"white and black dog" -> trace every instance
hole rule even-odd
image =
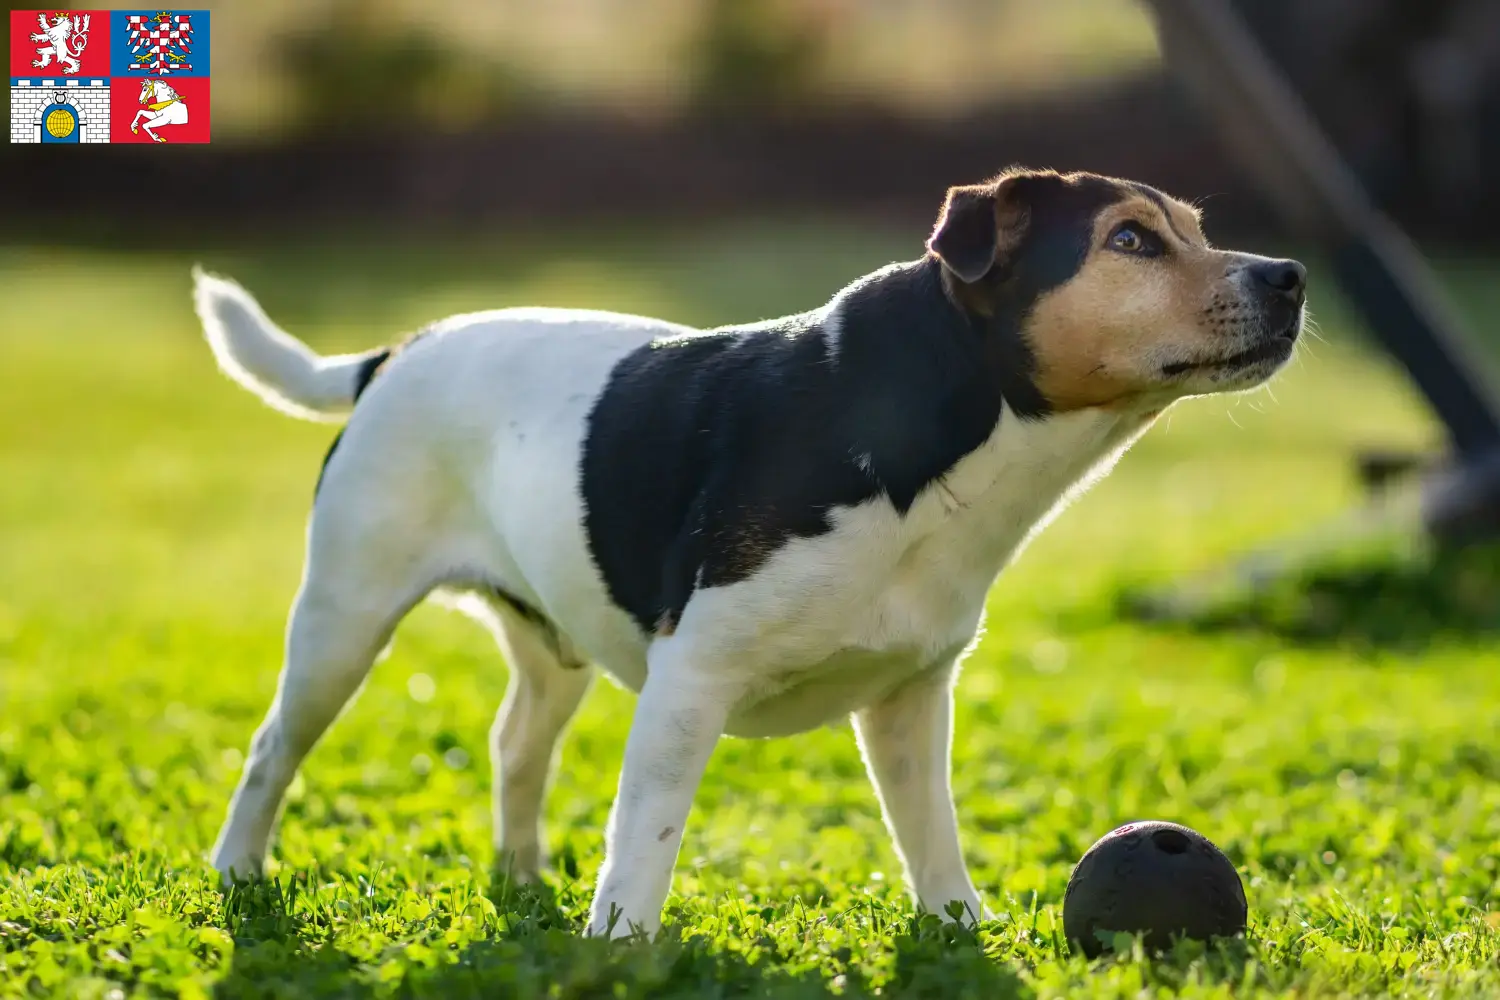
[[[973,920],[986,914],[963,862],[949,780],[952,694],[959,663],[978,635],[987,592],[1008,560],[1069,498],[1098,477],[1178,398],[1255,387],[1289,361],[1302,324],[1306,271],[1301,264],[1211,248],[1193,208],[1140,184],[1087,174],[1012,170],[987,183],[950,189],[924,256],[861,277],[810,313],[703,331],[648,318],[582,310],[518,308],[456,316],[433,324],[399,348],[322,358],[277,328],[238,285],[197,272],[196,307],[220,366],[273,406],[301,417],[353,413],[325,463],[311,516],[304,576],[290,616],[278,693],[254,740],[212,857],[225,879],[259,874],[283,795],[301,761],[360,685],[404,614],[433,590],[457,591],[496,634],[512,672],[492,733],[496,857],[520,878],[535,877],[543,861],[540,814],[556,745],[597,667],[638,694],[588,931],[615,935],[657,928],[692,799],[720,734],[760,737],[799,733],[849,716],[918,904],[940,914],[956,901]]]

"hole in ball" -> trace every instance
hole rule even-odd
[[[1186,853],[1190,846],[1189,838],[1180,831],[1168,828],[1155,831],[1152,835],[1153,842],[1162,852],[1173,855]]]

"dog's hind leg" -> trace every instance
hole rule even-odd
[[[357,690],[400,619],[426,593],[431,581],[413,577],[419,562],[399,541],[399,533],[379,530],[367,520],[319,516],[327,510],[320,498],[309,534],[307,566],[287,627],[285,663],[274,700],[253,738],[242,774],[212,854],[212,864],[226,880],[258,876],[285,792],[305,756]]]
[[[500,594],[485,595],[483,611],[475,613],[494,633],[511,672],[507,692],[490,733],[493,792],[493,830],[496,877],[521,882],[535,881],[546,859],[541,818],[544,800],[560,737],[588,689],[594,669],[580,659],[566,639],[527,608]]]

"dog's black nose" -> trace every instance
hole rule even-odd
[[[1287,259],[1258,262],[1250,267],[1251,277],[1257,282],[1294,300],[1300,300],[1305,292],[1307,273],[1305,266],[1298,261]]]

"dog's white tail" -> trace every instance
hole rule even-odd
[[[275,325],[246,290],[229,280],[193,268],[195,306],[209,344],[221,369],[272,407],[303,419],[330,420],[348,411],[378,365],[390,352],[382,348],[358,354],[322,356]]]

